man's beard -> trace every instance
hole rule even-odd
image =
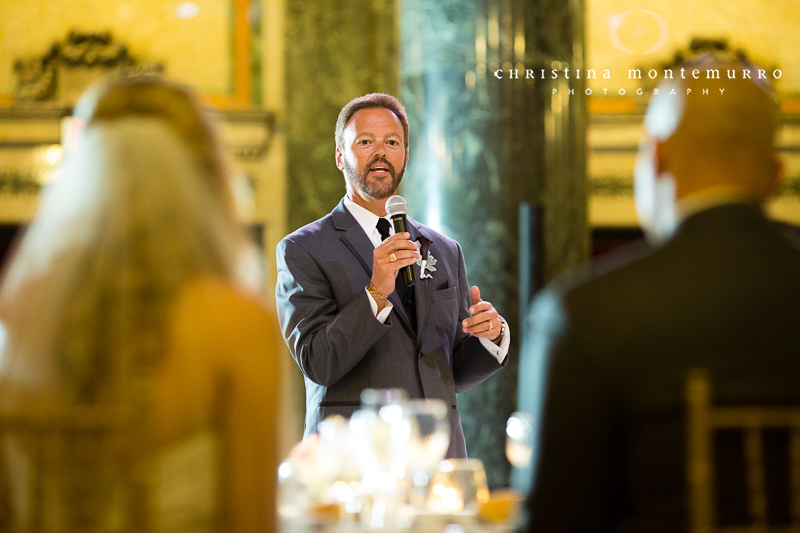
[[[396,191],[402,179],[404,172],[404,168],[397,172],[391,163],[382,157],[378,157],[368,162],[361,171],[357,171],[354,167],[350,166],[346,160],[343,162],[344,166],[344,173],[347,180],[359,193],[363,197],[372,200],[381,200],[386,199]],[[371,166],[379,162],[385,164],[388,169],[392,180],[375,180],[370,184],[368,180]]]

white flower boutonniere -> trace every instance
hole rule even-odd
[[[418,250],[420,250],[421,256],[417,259],[417,263],[420,267],[420,279],[432,278],[431,272],[436,271],[435,264],[437,263],[437,259],[432,255],[428,249],[431,241],[425,239],[426,242],[420,244],[420,240],[415,241]]]

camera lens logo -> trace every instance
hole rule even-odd
[[[620,26],[628,15],[637,10],[629,10],[616,15],[609,24],[608,34],[612,44],[618,49],[624,52],[632,54],[637,53],[622,44],[619,34]],[[647,14],[654,19],[658,26],[659,36],[654,45],[645,51],[639,53],[646,54],[654,52],[663,47],[669,36],[669,26],[663,17],[659,14],[655,12],[647,10],[642,10],[642,12]],[[637,24],[636,28],[629,30],[639,41],[646,34],[651,32],[641,26],[641,24]]]

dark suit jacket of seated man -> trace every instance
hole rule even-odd
[[[651,102],[645,125],[655,152],[643,153],[644,162],[653,161],[653,178],[668,170],[675,178],[671,186],[663,187],[637,170],[637,191],[672,191],[678,199],[680,224],[670,239],[652,251],[643,246],[563,277],[537,298],[527,320],[528,328],[520,362],[520,408],[534,413],[539,436],[525,529],[532,532],[686,531],[688,517],[685,417],[685,385],[689,368],[709,368],[716,404],[800,404],[800,249],[781,225],[768,220],[759,204],[775,186],[780,165],[772,158],[772,133],[777,114],[765,93],[750,82],[726,83],[728,98],[702,96],[702,85],[686,81],[677,90],[694,89],[686,100]],[[743,492],[730,495],[719,510],[721,519],[737,522],[747,519]],[[654,214],[640,204],[640,219],[651,220],[672,218]],[[684,117],[662,132],[661,128],[680,113],[677,105],[685,105]],[[733,484],[717,483],[724,493]],[[738,446],[733,435],[730,450]]]
[[[279,320],[288,346],[305,377],[306,395],[305,435],[316,432],[319,422],[334,413],[348,417],[360,406],[360,395],[363,389],[405,388],[410,398],[440,398],[448,404],[451,435],[448,457],[467,457],[466,445],[456,405],[456,393],[471,390],[506,364],[509,338],[498,314],[488,302],[476,301],[477,288],[469,289],[462,250],[457,242],[408,217],[410,239],[393,236],[381,243],[374,224],[385,215],[384,200],[395,192],[407,160],[407,150],[395,153],[398,139],[407,146],[405,112],[397,101],[391,112],[372,103],[352,111],[352,105],[375,96],[385,102],[386,95],[367,95],[344,106],[337,128],[337,164],[345,174],[348,194],[329,214],[285,237],[277,247],[278,278],[276,293]],[[375,291],[387,295],[391,311],[379,310],[368,288],[376,290],[376,268],[384,269],[390,252],[416,269],[418,279],[412,289],[416,307],[410,313],[395,289],[394,272],[387,288]],[[425,270],[430,277],[421,278],[420,266],[416,264],[415,241],[423,244],[422,253],[436,260],[434,270]],[[363,170],[360,160],[349,164],[347,154],[359,154],[358,150],[365,150]],[[373,158],[371,145],[379,145]],[[388,184],[387,173],[394,179]]]

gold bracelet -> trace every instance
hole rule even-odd
[[[381,293],[371,282],[367,287],[367,291],[378,298],[384,300],[388,300],[388,296]]]

